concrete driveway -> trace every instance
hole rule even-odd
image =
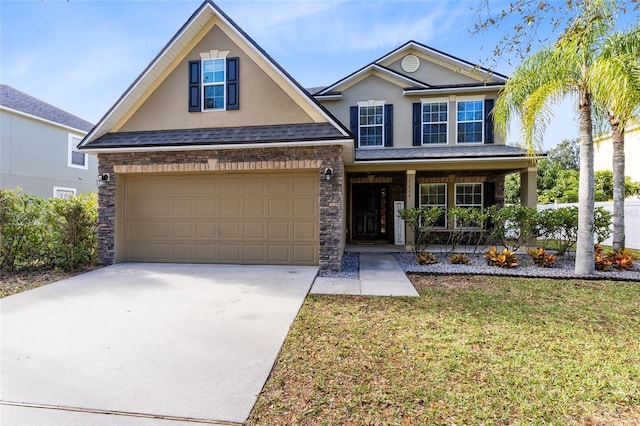
[[[168,425],[205,423],[236,424],[246,420],[271,369],[286,335],[316,275],[317,267],[148,264],[117,264],[0,300],[1,325],[0,424],[5,425]]]

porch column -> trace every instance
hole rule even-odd
[[[537,207],[537,170],[534,166],[530,168],[524,169],[520,172],[521,183],[520,192],[520,200],[522,205],[532,207]]]
[[[416,170],[406,170],[406,190],[405,209],[416,208],[415,192],[416,176]],[[406,247],[410,247],[414,242],[414,234],[410,228],[405,224],[405,243]]]
[[[537,170],[534,166],[526,169],[521,170],[520,175],[521,180],[520,193],[520,200],[522,205],[537,208]],[[537,240],[535,237],[527,242],[527,246],[534,249],[537,245]]]

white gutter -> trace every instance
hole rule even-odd
[[[326,101],[341,100],[342,98],[342,94],[340,93],[341,94],[321,95],[313,95],[313,97],[319,100]]]

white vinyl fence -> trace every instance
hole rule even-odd
[[[625,201],[625,245],[627,248],[640,249],[640,200],[628,200]],[[575,206],[577,207],[577,204],[549,204],[545,205],[538,205],[538,211],[552,208],[557,208]],[[596,202],[595,207],[602,207],[612,213],[613,213],[613,202]],[[603,242],[604,245],[612,245],[612,239],[611,237]]]

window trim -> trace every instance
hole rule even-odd
[[[358,149],[377,149],[385,147],[385,107],[386,101],[382,100],[369,100],[357,103],[358,109]],[[382,107],[382,123],[373,125],[360,125],[360,109],[364,107],[378,107],[378,106]],[[377,145],[369,145],[363,146],[361,145],[362,139],[361,128],[362,126],[369,127],[381,127],[381,143]]]
[[[88,163],[89,161],[88,154],[80,151],[77,149],[77,145],[82,141],[82,137],[72,134],[68,134],[68,167],[80,169],[84,170],[88,170]],[[80,165],[73,163],[73,152],[78,152],[84,156],[84,164]]]
[[[454,184],[454,195],[453,206],[458,207],[476,208],[483,209],[485,196],[484,192],[484,186],[483,182],[462,182]],[[457,191],[458,187],[464,185],[479,185],[480,189],[480,203],[477,207],[475,204],[461,204],[463,205],[457,203]],[[454,229],[483,229],[483,225],[471,227],[458,227],[457,222],[454,217]]]
[[[475,96],[471,97],[467,97],[460,99],[456,99],[455,120],[455,145],[480,145],[484,144],[485,140],[485,106],[484,102],[485,98],[484,96]],[[482,127],[481,132],[481,140],[478,142],[459,142],[459,136],[458,123],[475,123],[480,122]],[[481,103],[482,111],[481,118],[478,120],[468,121],[466,120],[462,121],[458,120],[458,107],[460,103],[471,102],[476,102],[476,101]]]
[[[448,216],[447,212],[448,208],[448,183],[423,183],[418,185],[418,191],[419,189],[418,198],[418,203],[420,208],[425,207],[442,207],[444,211],[444,226],[434,226],[433,229],[448,229]],[[422,204],[422,186],[440,186],[444,187],[444,197],[445,195],[444,205],[438,204]]]
[[[201,112],[226,111],[227,109],[227,58],[225,57],[223,58],[211,58],[201,59],[200,73],[201,83]],[[223,65],[222,70],[224,74],[224,77],[222,82],[205,83],[205,77],[204,79],[205,69],[204,65],[206,61],[222,61]],[[205,108],[205,88],[211,86],[221,86],[223,89],[223,106],[220,108]]]
[[[420,121],[421,125],[420,130],[420,140],[421,146],[443,146],[449,144],[449,124],[450,120],[449,103],[449,99],[431,99],[429,100],[422,100],[420,113],[421,113]],[[443,102],[446,106],[447,119],[444,123],[446,126],[446,141],[443,143],[440,142],[436,143],[425,143],[424,139],[424,126],[426,123],[433,124],[441,124],[444,122],[424,122],[424,104],[442,104]]]
[[[53,198],[64,198],[59,196],[58,195],[58,191],[71,192],[73,192],[73,197],[77,196],[77,189],[75,188],[64,187],[54,186],[53,189]]]

